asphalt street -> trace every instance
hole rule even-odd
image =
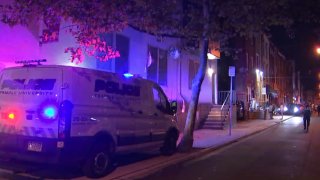
[[[225,180],[241,179],[246,180],[250,179],[269,180],[285,179],[310,180],[320,180],[320,117],[311,117],[311,126],[308,134],[303,130],[302,117],[295,117],[283,122],[279,125],[226,147],[202,157],[197,158],[191,161],[183,162],[163,169],[143,179],[148,180],[166,179],[185,180],[210,180],[214,179]]]
[[[289,121],[287,116],[284,120],[256,120],[241,122],[233,131],[234,136],[228,136],[225,131],[207,131],[199,130],[195,135],[199,146],[203,140],[208,143],[216,144],[217,149],[213,148],[196,149],[192,152],[188,153],[177,153],[173,156],[160,156],[159,151],[141,152],[118,157],[116,168],[113,173],[101,179],[140,179],[143,177],[147,179],[239,179],[306,179],[316,179],[313,177],[320,177],[316,171],[320,162],[315,152],[319,152],[319,143],[315,145],[319,136],[320,122],[320,118],[312,118],[312,126],[309,133],[304,133],[302,129],[302,121],[301,117],[296,117],[289,119]],[[21,163],[8,160],[9,161],[0,161],[0,179],[28,180],[41,179],[72,179],[79,180],[86,179],[78,168],[59,166],[50,166],[41,164]],[[227,144],[220,147],[220,143]],[[227,142],[232,142],[231,145]]]

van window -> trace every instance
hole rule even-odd
[[[166,97],[162,91],[159,88],[155,87],[153,89],[153,94],[154,102],[157,108],[158,109],[164,112],[169,112],[170,106],[169,108],[169,104]]]
[[[56,79],[6,79],[4,80],[3,80],[1,85],[1,89],[18,90],[53,90],[54,85],[56,81]]]

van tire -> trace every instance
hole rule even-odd
[[[109,173],[110,173],[113,167],[113,157],[111,152],[110,151],[108,143],[104,143],[100,142],[102,143],[97,143],[92,150],[84,164],[82,170],[85,176],[89,177],[90,178],[100,178],[105,176]]]
[[[170,156],[171,155],[175,153],[177,148],[176,144],[178,139],[178,131],[174,129],[172,129],[168,131],[165,138],[163,145],[160,149],[162,155]]]

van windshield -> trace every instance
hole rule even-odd
[[[166,96],[165,95],[161,88],[157,86],[154,86],[153,89],[153,94],[154,102],[157,108],[162,111],[167,113],[170,112],[170,106]]]

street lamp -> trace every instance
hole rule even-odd
[[[212,76],[214,72],[214,71],[210,66],[207,70],[208,75],[211,77],[212,77]]]
[[[320,47],[317,47],[316,50],[316,52],[319,56],[320,54]]]
[[[265,98],[264,100],[264,96],[265,92],[262,90],[264,89],[263,86],[264,88],[263,81],[263,71],[259,70],[261,69],[256,69],[257,85],[258,92],[257,97],[258,102],[264,102]]]
[[[258,69],[256,69],[256,77],[257,79],[255,80],[260,81],[260,70]]]
[[[263,87],[263,71],[262,71],[258,69],[256,69],[256,76],[257,80],[256,78],[257,83],[257,87],[258,91],[257,98],[258,102],[260,102],[260,104],[263,100],[262,93],[263,95],[263,89],[262,91]]]

